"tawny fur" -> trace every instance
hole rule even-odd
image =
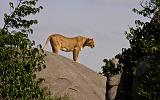
[[[75,37],[71,38],[63,36],[63,35],[58,34],[55,34],[51,35],[48,37],[46,42],[43,48],[44,50],[46,46],[49,41],[50,41],[50,42],[52,49],[53,53],[54,53],[58,54],[59,50],[61,50],[67,52],[73,52],[73,60],[77,62],[79,62],[78,58],[79,56],[79,52],[86,46],[93,48],[95,46],[94,44],[94,40],[86,37],[80,36]]]

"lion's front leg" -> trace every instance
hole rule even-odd
[[[75,48],[73,51],[73,60],[79,63],[79,57],[78,59],[80,50],[79,48]]]

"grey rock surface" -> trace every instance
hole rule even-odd
[[[79,63],[72,61],[72,60],[59,55],[54,54],[49,52],[46,52],[47,56],[45,58],[46,64],[46,68],[39,72],[37,74],[38,77],[45,78],[44,85],[50,89],[51,93],[60,96],[62,96],[66,94],[73,100],[105,100],[106,84],[106,78],[95,72],[83,65]]]

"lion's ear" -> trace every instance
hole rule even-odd
[[[86,42],[90,41],[90,38],[87,38]]]

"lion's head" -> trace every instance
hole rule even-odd
[[[87,46],[93,48],[95,46],[93,38],[92,39],[88,38],[87,37],[85,44],[84,42],[84,46]]]

